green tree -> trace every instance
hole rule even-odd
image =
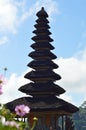
[[[75,129],[78,130],[86,130],[86,101],[84,101],[82,105],[79,107],[79,111],[73,115],[74,123],[75,121]]]

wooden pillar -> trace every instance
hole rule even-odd
[[[28,120],[30,126],[31,128],[33,124],[33,120],[34,116],[32,115],[31,115]]]
[[[50,126],[51,122],[51,118],[49,114],[48,116],[47,114],[45,124],[48,126]]]
[[[56,130],[56,125],[57,117],[55,115],[55,119],[54,117],[55,121],[55,123],[54,124]]]

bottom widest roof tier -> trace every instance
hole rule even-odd
[[[67,112],[71,114],[77,112],[79,109],[75,106],[70,103],[67,102],[61,99],[56,97],[57,96],[49,96],[47,97],[36,98],[32,97],[23,97],[15,100],[11,102],[9,102],[6,104],[4,105],[9,109],[10,109],[11,112],[14,112],[15,111],[15,107],[18,105],[24,104],[30,107],[32,113],[33,112],[43,112],[50,111],[54,112],[52,111],[58,111],[56,112],[61,111]]]

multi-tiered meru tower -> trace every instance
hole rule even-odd
[[[54,40],[49,36],[51,35],[49,24],[48,26],[49,22],[47,18],[48,16],[48,15],[44,9],[42,6],[42,8],[37,14],[38,19],[36,21],[35,28],[36,29],[32,32],[36,35],[31,39],[35,42],[30,46],[33,48],[33,52],[32,52],[28,55],[33,59],[28,65],[29,68],[30,66],[33,70],[25,75],[25,79],[26,78],[31,80],[31,82],[19,88],[20,91],[27,94],[27,95],[31,95],[31,98],[30,96],[17,99],[11,102],[6,104],[8,108],[12,111],[14,111],[16,105],[24,104],[28,105],[31,109],[31,111],[28,117],[30,124],[32,120],[32,117],[36,116],[40,120],[37,122],[39,122],[36,129],[42,129],[46,130],[51,126],[55,128],[57,128],[58,123],[57,121],[59,117],[62,117],[62,122],[61,129],[64,130],[66,127],[66,125],[64,129],[64,122],[66,118],[64,120],[64,116],[70,115],[78,110],[79,109],[75,106],[57,97],[61,94],[65,92],[65,90],[56,84],[54,82],[61,79],[60,75],[55,73],[53,70],[58,68],[58,65],[53,62],[53,60],[57,58],[51,51],[52,50],[55,48],[51,45],[51,42]]]

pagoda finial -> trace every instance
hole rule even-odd
[[[42,7],[40,11],[38,11],[36,15],[39,17],[48,17],[48,15],[46,11],[45,12],[44,7]]]
[[[44,7],[42,7],[41,10],[44,10]]]

